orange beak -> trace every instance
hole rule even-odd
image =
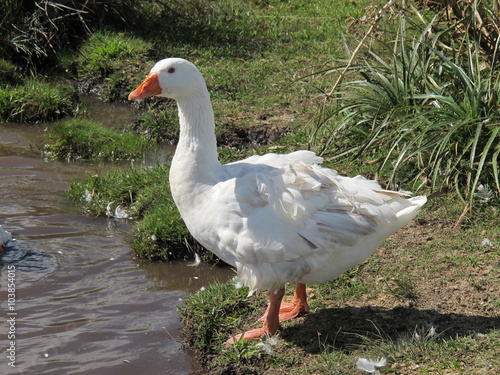
[[[157,73],[149,73],[146,78],[139,87],[129,94],[128,100],[133,100],[142,99],[160,94],[162,90],[159,84]]]

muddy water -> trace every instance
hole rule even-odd
[[[17,241],[11,243],[0,257],[0,374],[121,374],[202,374],[189,353],[182,348],[179,342],[179,317],[177,308],[190,292],[197,290],[214,279],[223,280],[233,277],[230,269],[205,266],[191,267],[186,262],[170,264],[162,263],[144,263],[133,259],[130,253],[131,226],[126,222],[107,219],[87,218],[65,200],[65,194],[69,181],[76,176],[99,172],[100,166],[57,162],[44,162],[36,150],[43,132],[43,127],[0,124],[0,225],[12,232]],[[15,276],[15,303],[8,299],[8,283],[11,276]],[[8,339],[8,333],[15,334],[15,339]],[[14,327],[7,321],[15,317]]]

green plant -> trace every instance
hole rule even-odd
[[[394,279],[395,286],[389,289],[396,297],[408,299],[414,299],[418,296],[415,283],[412,279],[407,276],[402,276]]]
[[[104,127],[99,123],[86,119],[80,118],[58,121],[49,128],[45,153],[47,157],[58,159],[65,159],[69,160],[82,159],[107,160],[120,160],[137,158],[143,154],[147,149],[151,147],[146,138],[138,136],[132,133],[126,133]]]
[[[16,66],[10,62],[4,59],[0,58],[0,83],[1,85],[8,84],[16,84],[20,82],[20,78],[18,73],[16,71]]]
[[[370,158],[379,163],[378,174],[388,174],[390,185],[417,185],[429,184],[434,191],[453,185],[468,208],[472,208],[479,185],[486,183],[500,191],[500,182],[498,174],[498,157],[500,153],[500,115],[497,109],[498,103],[499,84],[497,66],[482,59],[478,49],[468,49],[465,56],[457,49],[442,48],[444,41],[448,41],[448,29],[440,31],[435,17],[422,26],[420,33],[410,32],[406,19],[412,15],[402,14],[400,20],[397,37],[383,53],[371,50],[364,59],[350,69],[351,74],[357,74],[364,79],[352,79],[343,85],[341,91],[343,95],[337,102],[337,108],[324,113],[313,135],[328,132],[323,128],[331,124],[331,133],[322,146],[321,154],[335,159],[348,155],[355,159]],[[468,45],[475,43],[466,33],[462,42]],[[495,53],[499,52],[497,43]]]
[[[158,107],[152,107],[142,114],[137,117],[135,128],[143,133],[147,133],[152,139],[156,139],[158,141],[164,141],[164,140],[175,143],[178,139],[179,133],[179,128],[177,114],[177,107],[173,105],[164,104],[165,108],[160,110]]]
[[[46,122],[72,116],[79,111],[77,94],[75,89],[71,85],[51,83],[43,79],[35,78],[31,78],[19,85],[6,85],[0,86],[0,118],[6,121],[21,122]]]
[[[247,298],[248,288],[242,288],[236,289],[232,280],[224,283],[213,283],[206,286],[204,290],[195,293],[188,298],[185,306],[180,308],[181,316],[187,341],[193,349],[205,352],[213,352],[219,349],[234,331],[241,322],[241,317],[254,311],[255,307],[249,303],[249,298]],[[239,351],[240,357],[248,347],[241,345],[235,350]]]
[[[0,2],[0,13],[2,17],[0,21],[0,28],[1,34],[0,41],[3,48],[0,52],[5,55],[15,55],[16,58],[25,60],[25,64],[31,67],[36,66],[41,62],[53,58],[58,45],[63,45],[82,37],[88,29],[84,16],[88,13],[83,2],[71,1],[54,2],[45,0],[35,1],[13,1],[5,0]]]

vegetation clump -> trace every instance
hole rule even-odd
[[[77,92],[71,85],[66,84],[49,82],[44,79],[34,78],[30,78],[22,84],[8,84],[0,85],[0,119],[13,122],[48,122],[67,117],[70,117],[79,111]]]
[[[122,132],[114,129],[103,127],[101,124],[91,120],[82,118],[74,118],[61,121],[55,123],[49,128],[45,153],[47,157],[54,159],[77,160],[82,159],[103,160],[127,160],[139,157],[151,146],[147,139],[129,132]]]
[[[242,327],[244,323],[248,324],[248,317],[257,318],[255,314],[258,308],[263,309],[265,305],[265,301],[262,295],[251,298],[247,298],[248,288],[236,288],[234,280],[223,283],[212,283],[202,290],[191,295],[184,306],[180,308],[185,342],[200,355],[206,369],[218,374],[223,368],[227,373],[242,374],[256,374],[261,372],[263,368],[269,367],[267,363],[268,356],[265,348],[261,343],[240,341],[228,346],[224,343],[230,336],[238,333],[238,329]]]
[[[123,100],[132,89],[131,80],[142,73],[141,68],[151,52],[153,46],[144,40],[124,33],[101,31],[93,34],[81,45],[76,63],[77,77],[80,82],[79,86],[82,91],[98,94],[104,101]]]
[[[135,167],[125,170],[115,170],[81,179],[73,181],[69,188],[68,196],[73,202],[82,204],[87,214],[93,216],[106,216],[133,219],[135,223],[135,234],[132,245],[133,250],[137,257],[148,260],[167,260],[193,258],[195,252],[206,261],[216,259],[212,253],[204,249],[194,241],[181,218],[170,193],[168,178],[169,166],[162,164],[150,168],[142,167]]]
[[[453,27],[444,27],[443,19],[434,14],[413,9],[401,12],[394,20],[393,29],[389,29],[391,22],[384,26],[388,29],[372,48],[354,61],[344,73],[346,78],[337,93],[333,90],[327,95],[338,98],[323,109],[312,137],[313,143],[320,146],[321,154],[335,160],[349,158],[353,160],[370,158],[370,162],[378,166],[376,175],[385,177],[391,186],[409,186],[413,191],[428,185],[433,191],[455,188],[467,209],[473,209],[479,186],[494,186],[500,193],[499,165],[500,145],[500,129],[498,65],[484,56],[479,48],[463,48],[470,45],[480,46],[482,33],[473,32],[456,35]],[[488,52],[497,57],[500,50],[497,42]],[[329,72],[337,72],[340,68]]]

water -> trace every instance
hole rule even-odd
[[[42,126],[0,125],[0,224],[18,240],[10,243],[0,258],[0,374],[121,374],[202,374],[196,362],[180,343],[178,307],[187,296],[213,280],[226,280],[234,275],[230,269],[205,265],[191,267],[188,262],[169,263],[145,263],[134,259],[129,248],[132,228],[127,222],[101,218],[97,219],[83,216],[78,209],[66,201],[65,192],[71,179],[79,175],[98,173],[102,167],[98,165],[42,161],[38,151],[44,130]],[[15,301],[9,299],[8,291],[9,277],[15,282]],[[15,334],[15,339],[8,338],[8,334]],[[9,359],[9,353],[16,355]]]

